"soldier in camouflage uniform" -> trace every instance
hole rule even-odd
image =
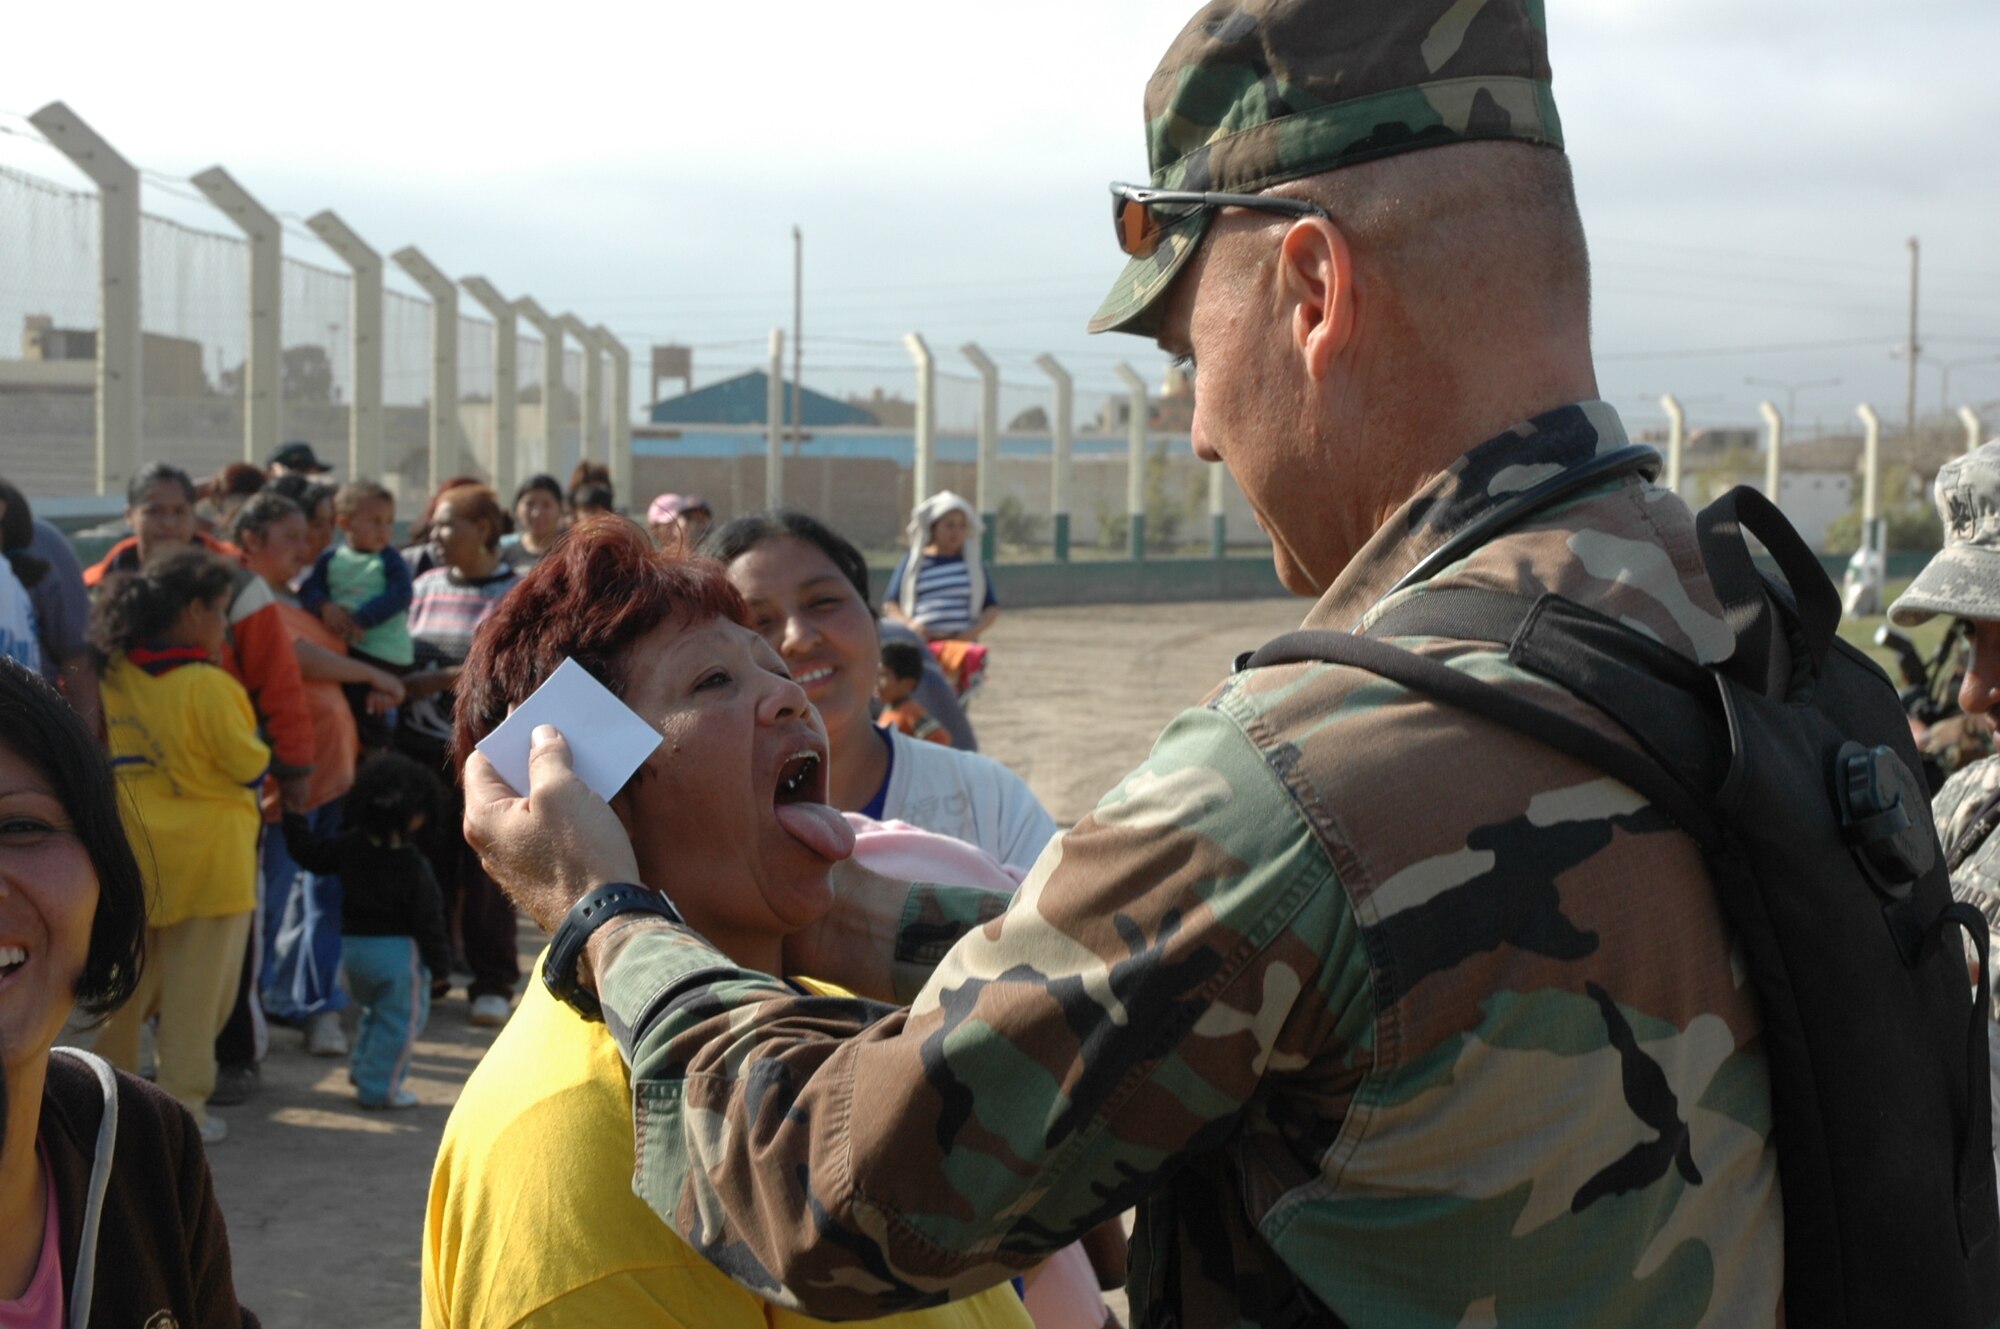
[[[1946,544],[1891,607],[1889,617],[1900,627],[1916,627],[1941,613],[1973,621],[1971,660],[1960,688],[1960,706],[1970,717],[1990,716],[2000,704],[2000,440],[1995,440],[1939,468],[1933,492],[1946,534]],[[2000,936],[2000,837],[1993,833],[2000,824],[2000,756],[1988,756],[1955,772],[1933,800],[1933,815],[1946,853],[1954,897],[1978,908]],[[1993,1053],[1996,1141],[2000,1141],[2000,985],[1996,985],[1988,1027]]]
[[[683,926],[627,914],[591,937],[588,972],[632,1069],[641,1195],[698,1250],[763,1297],[826,1317],[860,1317],[964,1294],[1026,1267],[1111,1215],[1138,1207],[1129,1292],[1137,1325],[1770,1326],[1782,1318],[1782,1217],[1759,1015],[1695,844],[1628,788],[1539,744],[1354,670],[1301,663],[1238,673],[1168,727],[1147,759],[1046,853],[1011,902],[964,890],[847,880],[837,912],[788,954],[788,966],[906,1006],[816,999],[732,964]],[[1136,256],[1092,327],[1142,332],[1201,363],[1193,443],[1229,465],[1269,533],[1286,584],[1317,597],[1307,626],[1352,629],[1409,597],[1464,586],[1564,595],[1706,663],[1732,648],[1684,504],[1640,474],[1604,480],[1510,525],[1416,586],[1398,586],[1427,556],[1522,493],[1627,443],[1614,410],[1591,397],[1585,260],[1551,95],[1540,0],[1218,0],[1182,32],[1146,91],[1154,188],[1229,196],[1190,200],[1119,191],[1120,238]],[[468,831],[518,900],[547,927],[588,889],[632,872],[616,825],[551,744],[536,750],[533,800],[514,799],[480,760],[468,765]],[[1603,716],[1481,644],[1428,637],[1402,643],[1621,738]]]

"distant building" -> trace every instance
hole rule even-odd
[[[869,397],[850,396],[845,399],[848,405],[867,412],[878,426],[895,429],[912,429],[915,424],[915,404],[895,394],[885,394],[881,387],[875,387]]]
[[[96,385],[97,330],[57,327],[48,315],[29,315],[23,319],[21,360],[0,360],[0,391],[93,392]],[[147,396],[192,398],[211,395],[213,390],[204,370],[203,346],[197,341],[149,333],[142,335],[142,378]]]
[[[769,377],[764,371],[751,371],[655,404],[649,412],[652,424],[695,425],[766,425]],[[800,390],[800,411],[805,427],[869,426],[879,423],[870,412],[809,389]],[[791,384],[782,383],[783,422],[791,425]]]

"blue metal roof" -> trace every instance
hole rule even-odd
[[[649,415],[654,424],[711,424],[754,425],[767,423],[768,375],[762,371],[751,371],[654,404]],[[801,389],[800,412],[807,427],[827,427],[875,424],[871,413],[809,389]],[[791,423],[791,386],[788,380],[783,385],[785,424]]]

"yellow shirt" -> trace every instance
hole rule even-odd
[[[255,909],[257,848],[261,825],[257,789],[270,762],[270,750],[259,737],[252,705],[242,686],[218,665],[198,662],[180,664],[154,676],[119,655],[102,676],[101,694],[110,754],[120,791],[122,818],[148,887],[148,925],[160,929],[194,917],[223,916]]]
[[[768,1304],[734,1283],[686,1244],[631,1189],[635,1159],[629,1079],[614,1041],[602,1023],[584,1020],[552,997],[539,980],[540,958],[517,1011],[469,1079],[446,1127],[434,1170],[425,1225],[422,1277],[424,1329],[560,1329],[564,1326],[669,1326],[691,1329],[803,1329],[823,1323]],[[953,1305],[860,1323],[880,1329],[1033,1329],[1012,1286],[1003,1285]]]

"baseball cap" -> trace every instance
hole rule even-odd
[[[1946,543],[1889,609],[1889,619],[1898,626],[1914,627],[1941,613],[1971,619],[2000,620],[2000,438],[1946,463],[1937,473],[1932,492],[1945,530]]]
[[[270,455],[266,466],[283,466],[290,470],[318,474],[333,471],[333,466],[320,460],[309,443],[302,441],[291,441],[283,444]]]
[[[1552,92],[1542,0],[1213,0],[1197,13],[1166,53],[1146,88],[1145,113],[1152,186],[1161,189],[1253,194],[1285,181],[1414,150],[1476,140],[1518,141],[1561,149],[1563,140]],[[1128,262],[1088,329],[1157,336],[1165,295],[1204,235],[1213,209],[1202,209],[1168,228],[1154,252]]]

